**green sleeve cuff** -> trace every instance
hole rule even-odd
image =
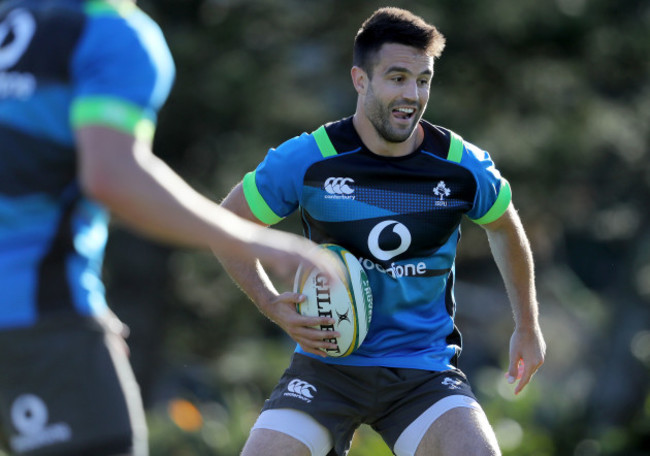
[[[90,125],[98,125],[111,127],[128,134],[133,134],[137,139],[152,141],[155,131],[155,123],[145,112],[141,107],[121,99],[110,97],[82,97],[73,102],[70,113],[71,124],[75,129]]]
[[[283,220],[283,217],[278,216],[268,205],[258,190],[255,180],[255,170],[244,175],[243,184],[242,183],[245,198],[252,212],[260,221],[269,225],[273,225]]]
[[[324,126],[322,126],[312,133],[312,134],[316,142],[323,157],[327,157],[332,156],[338,154],[332,143],[328,135]]]
[[[509,182],[505,179],[502,178],[499,193],[495,202],[485,215],[477,219],[472,219],[473,222],[481,225],[490,223],[501,217],[506,211],[510,204],[512,197],[511,188]]]
[[[451,161],[456,163],[460,163],[462,159],[464,147],[462,137],[455,133],[450,130],[450,145],[447,159]]]
[[[125,16],[129,13],[137,8],[134,2],[126,1],[122,1],[115,3],[110,3],[104,0],[92,0],[85,3],[85,11],[91,16],[100,16],[104,15],[115,16]]]

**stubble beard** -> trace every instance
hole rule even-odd
[[[411,125],[405,129],[397,129],[391,125],[392,108],[389,106],[384,106],[376,97],[372,97],[366,105],[366,113],[369,120],[379,135],[386,141],[390,143],[402,143],[411,137],[421,118],[421,106],[418,105],[411,121]],[[409,103],[402,103],[399,105],[404,105]]]

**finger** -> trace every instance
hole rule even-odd
[[[336,331],[322,330],[317,328],[309,327],[299,327],[294,330],[294,338],[308,341],[315,344],[324,341],[330,341],[338,337],[340,337],[340,333]]]
[[[343,266],[339,260],[327,250],[316,247],[317,248],[310,249],[309,253],[313,256],[307,258],[307,263],[310,267],[318,270],[328,278],[328,280],[334,280],[341,275]]]
[[[282,293],[275,298],[275,301],[278,302],[293,304],[297,303],[302,302],[306,299],[306,296],[300,293],[287,291]]]
[[[309,327],[316,327],[320,330],[327,331],[332,331],[334,327],[336,321],[330,317],[316,317],[304,316],[300,316],[296,320],[296,324],[300,326]]]
[[[522,391],[525,386],[529,383],[534,373],[535,368],[526,368],[524,367],[521,377],[515,389],[514,394],[517,395]]]
[[[314,341],[315,340],[308,340],[304,339],[299,341],[299,345],[306,351],[317,355],[323,357],[327,357],[327,350],[337,350],[338,348],[337,344],[332,342],[328,339],[324,340],[323,339]]]
[[[326,352],[317,348],[312,348],[307,345],[301,344],[300,343],[301,348],[306,352],[321,357],[326,358],[327,356]]]

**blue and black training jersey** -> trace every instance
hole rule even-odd
[[[375,154],[366,148],[357,134],[351,117],[321,127],[312,133],[296,137],[271,150],[256,170],[247,174],[243,182],[244,194],[252,211],[263,223],[274,224],[299,209],[305,236],[318,243],[336,243],[351,251],[360,261],[367,273],[373,293],[373,316],[368,335],[360,348],[348,357],[324,359],[330,363],[352,365],[374,365],[439,370],[454,367],[461,348],[460,334],[455,326],[454,266],[461,219],[464,215],[480,225],[496,220],[506,211],[511,199],[510,186],[495,167],[488,153],[467,142],[449,130],[421,121],[425,134],[422,145],[408,156],[386,157]],[[312,357],[298,346],[296,350]]]
[[[87,125],[104,125],[149,141],[153,135],[157,112],[167,97],[174,77],[174,64],[160,28],[131,1],[33,0],[5,0],[0,5],[0,329],[27,327],[49,316],[70,315],[98,316],[107,310],[101,278],[101,266],[107,235],[108,214],[104,208],[81,194],[78,180],[74,130]]]

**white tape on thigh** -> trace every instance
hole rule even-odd
[[[329,451],[333,448],[333,440],[329,431],[309,415],[301,411],[293,409],[270,409],[262,412],[258,418],[252,429],[263,428],[281,432],[294,438],[305,444],[311,452],[311,456],[326,456]]]
[[[402,433],[397,440],[394,447],[394,453],[398,456],[414,456],[417,449],[422,439],[429,428],[442,414],[454,408],[461,407],[472,408],[482,412],[482,408],[475,399],[462,395],[453,395],[444,398],[434,404],[413,421]]]

